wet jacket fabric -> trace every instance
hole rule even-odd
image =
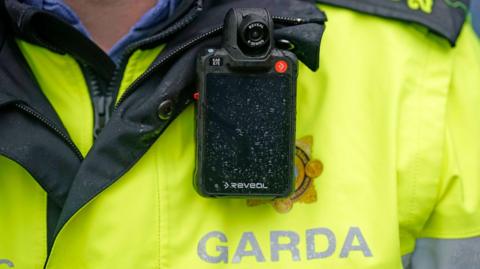
[[[127,49],[120,69],[116,69],[109,58],[92,43],[67,25],[42,12],[27,8],[14,0],[5,0],[0,23],[0,247],[0,268],[273,268],[477,268],[480,247],[480,175],[476,163],[480,154],[478,112],[480,76],[480,46],[471,26],[460,21],[457,8],[447,9],[438,0],[430,10],[409,0],[383,9],[399,11],[389,14],[377,13],[370,0],[359,7],[345,1],[341,6],[325,3],[315,5],[308,1],[184,1],[170,21],[158,27],[156,35]],[[219,27],[227,9],[234,6],[266,6],[278,17],[276,38],[290,39],[301,62],[298,81],[297,126],[296,189],[290,198],[271,201],[201,198],[192,187],[195,158],[193,94],[195,90],[193,65],[196,54],[203,48],[219,46]],[[425,16],[438,16],[437,8],[449,12],[451,30],[434,24]],[[327,27],[321,43],[324,21]]]

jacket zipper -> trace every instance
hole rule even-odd
[[[45,117],[30,107],[22,103],[15,103],[14,106],[31,116],[35,118],[44,124],[53,131],[66,142],[68,146],[72,149],[81,162],[84,158],[82,154],[75,144],[73,142],[69,136],[68,136],[63,132],[53,123]]]
[[[88,84],[90,94],[94,111],[94,131],[93,135],[95,140],[98,137],[101,131],[109,120],[111,115],[111,107],[113,99],[111,91],[110,92],[100,85],[100,82],[95,74],[89,66],[82,65],[85,77]]]
[[[131,84],[120,98],[116,104],[114,110],[117,110],[122,103],[131,95],[136,86],[147,79],[165,63],[172,58],[182,53],[186,50],[202,41],[215,35],[220,33],[223,29],[223,25],[212,28],[210,31],[209,31],[195,37],[176,47],[173,51],[168,54],[164,56],[153,65],[147,69],[144,73]],[[318,22],[323,23],[323,21],[309,20],[301,18],[288,17],[272,16],[275,23],[283,24],[288,25],[297,25],[301,24]],[[169,36],[165,36],[165,37],[157,41],[160,41]]]
[[[105,90],[101,91],[99,83],[95,75],[89,67],[84,68],[89,85],[92,96],[92,102],[95,114],[94,139],[96,139],[111,117],[114,106],[112,106],[115,102],[122,79],[122,73],[125,69],[131,54],[133,54],[137,48],[147,45],[162,41],[176,33],[190,24],[197,16],[201,9],[201,4],[197,1],[194,7],[180,20],[160,33],[152,37],[141,40],[132,44],[127,47],[122,55],[119,66],[114,71],[112,77]]]

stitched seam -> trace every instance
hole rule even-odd
[[[165,240],[165,246],[168,246],[169,242],[169,218],[168,213],[169,205],[168,184],[166,183],[163,185],[165,186],[164,197],[165,204],[164,209],[165,207],[164,217],[163,215],[165,225],[164,229],[166,229],[165,235],[166,235],[164,239],[162,240]],[[164,247],[163,249],[165,253],[164,256],[164,262],[163,264],[165,269],[170,267],[169,264],[168,258],[169,254],[168,251],[169,247]]]
[[[423,128],[426,126],[422,124],[423,120],[422,118],[422,122],[416,122],[416,134],[415,147],[416,151],[415,158],[415,163],[413,167],[413,182],[411,192],[412,193],[409,204],[409,214],[408,218],[410,223],[413,225],[415,224],[415,212],[417,207],[418,201],[418,195],[417,191],[418,181],[421,180],[421,174],[422,166],[421,162],[422,158],[418,153],[422,143],[421,138],[422,140]],[[429,62],[431,55],[432,44],[431,43],[423,50],[426,54],[423,64],[418,65],[420,69],[421,75],[415,79],[416,83],[415,82],[416,88],[420,91],[425,91],[425,86],[424,79],[426,78]],[[417,101],[415,108],[423,113],[427,113],[422,103]],[[418,231],[414,231],[415,233]]]
[[[472,229],[461,232],[449,232],[441,233],[443,232],[437,233],[433,232],[429,233],[428,232],[424,234],[420,237],[418,238],[422,238],[443,239],[465,239],[475,237],[480,237],[480,227],[479,227]]]
[[[157,268],[160,269],[161,267],[161,230],[160,232],[161,226],[161,211],[162,213],[161,206],[160,184],[159,182],[160,178],[159,179],[158,162],[159,162],[158,158],[159,154],[158,149],[157,147],[154,152],[155,152],[155,160],[154,158],[155,164],[155,180],[157,199],[157,228],[156,226],[157,232],[157,252],[156,254],[158,258],[157,259]]]
[[[41,232],[41,237],[42,245],[45,246],[44,249],[43,253],[38,253],[40,264],[38,265],[40,269],[44,264],[43,263],[43,262],[48,255],[48,245],[47,232]],[[45,202],[44,205],[45,210],[45,214],[43,215],[45,218],[42,224],[43,231],[48,231],[48,213],[49,215],[48,208],[48,194],[45,192],[42,198],[43,198]],[[43,258],[40,257],[43,256]]]

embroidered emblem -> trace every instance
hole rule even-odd
[[[434,0],[407,0],[408,7],[413,10],[419,10],[419,9],[424,12],[429,14],[432,13],[433,6],[434,2]]]
[[[312,159],[313,136],[306,136],[296,141],[295,172],[296,179],[295,180],[295,190],[289,197],[285,198],[270,200],[265,200],[251,199],[247,200],[247,206],[256,206],[269,203],[274,207],[277,212],[282,213],[287,213],[292,209],[295,202],[306,203],[313,203],[317,201],[317,195],[314,184],[314,180],[323,173],[323,165],[321,161]]]

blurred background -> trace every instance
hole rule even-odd
[[[473,19],[473,23],[476,31],[480,36],[480,0],[472,0],[471,9],[472,9]]]

